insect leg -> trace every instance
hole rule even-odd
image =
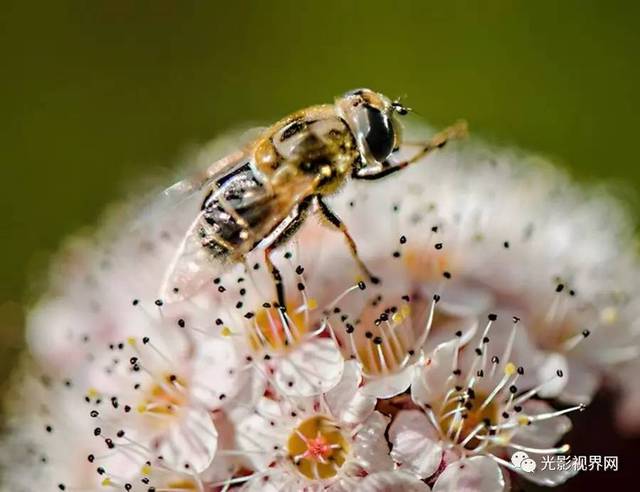
[[[271,259],[271,254],[275,248],[273,245],[268,247],[264,251],[264,260],[268,270],[272,277],[276,290],[278,306],[286,310],[286,299],[284,286],[282,281],[282,277],[280,271],[274,264]]]
[[[419,152],[410,159],[397,163],[392,163],[385,161],[382,165],[382,169],[375,172],[363,173],[361,169],[352,173],[352,178],[364,180],[375,180],[380,179],[403,169],[419,160],[433,151],[440,148],[444,147],[450,140],[462,138],[467,135],[467,125],[465,121],[460,121],[440,132],[430,139]]]
[[[274,264],[270,258],[271,254],[274,250],[288,241],[303,224],[313,197],[306,198],[300,202],[291,221],[287,225],[278,235],[270,245],[265,248],[264,253],[265,262],[268,270],[272,276],[276,290],[278,306],[286,310],[286,297],[284,285],[280,271]]]
[[[359,268],[372,283],[376,284],[380,282],[379,278],[378,278],[372,274],[358,255],[357,246],[344,223],[328,206],[322,199],[320,196],[316,195],[316,202],[318,205],[319,212],[326,221],[341,232],[345,238],[347,242],[352,256],[356,262]]]

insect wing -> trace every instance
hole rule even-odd
[[[167,303],[176,302],[191,297],[205,284],[224,271],[227,267],[226,263],[218,259],[213,258],[203,244],[203,239],[201,231],[202,218],[203,214],[199,212],[183,234],[181,241],[178,245],[164,274],[158,297]]]
[[[180,227],[180,240],[176,245],[176,250],[165,272],[158,296],[165,302],[175,302],[192,296],[203,285],[225,270],[228,266],[219,258],[214,258],[207,246],[207,239],[202,232],[203,216],[202,203],[207,195],[207,190],[223,177],[245,164],[249,158],[248,151],[238,151],[216,162],[196,176],[181,181],[166,189],[162,194],[160,203],[151,212],[159,220],[164,221],[171,215],[173,223],[178,223]]]
[[[207,184],[212,182],[232,171],[237,166],[246,161],[248,157],[248,152],[244,150],[240,150],[226,156],[216,161],[205,169],[188,178],[178,182],[164,190],[162,194],[164,199],[175,202],[178,202],[188,197],[190,194],[201,191]]]
[[[194,162],[187,169],[188,177],[165,190],[164,195],[175,200],[186,194],[202,189],[213,180],[230,172],[233,168],[247,160],[256,141],[265,131],[265,127],[256,127],[217,140],[207,145],[195,155]]]
[[[199,199],[201,190],[211,182],[233,170],[237,166],[247,161],[251,153],[251,149],[258,136],[264,132],[264,128],[256,127],[218,139],[204,146],[202,150],[191,156],[182,175],[186,177],[163,190],[154,189],[147,197],[143,197],[142,204],[138,206],[137,216],[133,223],[142,227],[148,222],[164,222],[167,215],[172,217],[182,209],[185,202],[189,202],[195,194]],[[187,222],[191,222],[194,216],[191,210],[191,215]]]

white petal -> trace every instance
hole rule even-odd
[[[394,492],[402,490],[404,492],[428,492],[432,489],[423,482],[408,474],[400,471],[394,472],[384,472],[371,474],[359,482],[355,489],[356,492]]]
[[[541,448],[549,448],[555,446],[560,440],[572,427],[571,420],[565,415],[549,419],[535,422],[529,425],[518,427],[513,438],[513,442],[522,445]],[[523,405],[523,413],[529,415],[537,415],[542,413],[554,411],[552,407],[545,402],[540,400],[530,400]]]
[[[389,450],[385,436],[385,432],[389,422],[389,419],[378,412],[373,412],[357,433],[350,458],[350,466],[354,465],[368,472],[391,470],[393,467],[393,463],[389,455]]]
[[[461,282],[452,284],[448,283],[441,294],[441,298],[438,304],[438,308],[447,314],[457,317],[476,317],[489,309],[494,304],[494,300],[489,290],[485,288],[480,288]]]
[[[505,490],[505,481],[499,466],[490,458],[482,456],[477,456],[462,460],[453,463],[446,467],[433,486],[433,492],[500,492]]]
[[[287,430],[280,430],[278,426],[269,426],[269,419],[279,422],[283,417],[278,403],[268,398],[262,398],[256,406],[256,412],[247,413],[246,409],[233,409],[230,415],[231,420],[236,422],[236,446],[239,451],[246,451],[246,458],[254,470],[266,470],[273,460],[273,452],[275,445],[280,447],[287,441],[288,435]]]
[[[454,361],[457,354],[458,340],[451,340],[441,344],[435,349],[430,360],[428,360],[424,366],[418,366],[414,372],[414,379],[411,386],[412,396],[417,403],[430,404],[438,400],[446,392],[448,379],[451,375],[454,368]]]
[[[291,486],[287,486],[287,475],[282,473],[270,473],[270,474],[258,476],[246,482],[240,489],[243,492],[293,492],[299,490],[298,488],[294,488]]]
[[[247,464],[242,455],[230,454],[225,453],[226,450],[234,449],[235,445],[235,436],[236,430],[228,415],[224,412],[219,411],[213,413],[212,416],[218,435],[218,441],[216,454],[211,464],[206,471],[201,474],[201,480],[208,482],[218,482],[226,480],[235,473],[235,471]]]
[[[424,414],[416,409],[398,412],[389,429],[388,436],[392,446],[391,457],[400,464],[403,470],[409,471],[423,479],[432,476],[437,470],[443,458],[443,449],[438,443],[438,436],[437,432]]]
[[[432,329],[425,343],[423,348],[426,353],[432,353],[440,344],[451,340],[457,338],[461,347],[464,347],[477,334],[479,325],[478,317],[467,317],[463,318],[453,318],[440,323]],[[455,335],[459,332],[460,336]]]
[[[588,367],[573,359],[568,358],[568,369],[565,378],[567,379],[566,384],[562,391],[557,398],[564,403],[571,404],[589,404],[600,385],[602,377],[591,367]]]
[[[26,332],[26,338],[31,352],[35,355],[42,365],[47,366],[49,370],[72,373],[83,363],[86,349],[80,342],[79,332],[81,327],[88,326],[91,330],[91,339],[100,337],[98,323],[90,324],[82,317],[79,307],[72,309],[73,305],[68,304],[62,299],[55,299],[50,301],[42,302],[35,307],[28,316]]]
[[[553,470],[548,467],[543,466],[542,456],[530,454],[529,456],[536,464],[536,468],[531,472],[527,472],[520,470],[514,470],[524,479],[533,482],[539,485],[550,487],[554,487],[565,482],[570,478],[576,475],[578,472],[577,468],[573,466],[563,466],[561,470],[557,469]]]
[[[375,407],[377,399],[364,393],[360,388],[362,377],[359,365],[356,361],[350,360],[345,363],[344,371],[340,382],[325,395],[325,399],[331,410],[332,415],[342,422],[352,424],[364,421],[373,411]]]
[[[550,381],[546,384],[538,391],[538,395],[542,398],[551,398],[555,397],[563,391],[567,383],[568,371],[568,363],[566,357],[558,353],[549,353],[542,364],[537,371],[539,382]],[[555,377],[558,370],[563,371],[564,377]]]
[[[246,379],[250,376],[248,372],[239,370],[242,360],[230,340],[210,337],[198,343],[198,352],[194,363],[192,381],[192,396],[210,409],[218,408],[224,403],[234,397],[239,390],[245,387]]]
[[[383,399],[390,398],[404,392],[410,385],[413,378],[413,366],[407,366],[399,372],[394,374],[378,377],[374,379],[367,379],[362,390],[364,394]]]
[[[204,471],[211,464],[217,448],[217,432],[209,413],[205,409],[185,408],[185,414],[181,418],[180,422],[172,426],[162,440],[159,447],[159,454],[163,456],[165,462],[178,469],[184,469],[184,465],[188,464],[190,469],[197,473]]]
[[[329,338],[315,338],[302,344],[278,360],[275,367],[274,378],[281,392],[290,396],[313,396],[330,390],[340,381],[344,366],[344,358],[333,340]]]

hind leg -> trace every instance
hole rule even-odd
[[[308,210],[311,203],[312,197],[309,197],[301,202],[297,209],[295,214],[285,228],[281,231],[270,245],[265,248],[264,253],[264,260],[269,272],[271,275],[274,283],[277,299],[278,307],[286,311],[286,294],[282,276],[279,270],[272,261],[271,256],[273,251],[287,242],[299,229],[303,224],[308,214]]]

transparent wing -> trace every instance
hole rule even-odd
[[[178,203],[187,198],[193,193],[200,191],[210,182],[234,169],[237,165],[241,164],[248,159],[248,152],[244,149],[228,155],[218,160],[213,163],[203,171],[201,171],[196,174],[176,183],[162,191],[162,199],[169,202]]]
[[[251,143],[255,141],[256,137],[265,130],[261,127],[257,127],[238,134],[215,140],[190,157],[190,163],[187,167],[187,176],[163,190],[155,190],[146,200],[146,204],[138,210],[136,222],[142,224],[151,221],[162,221],[164,216],[173,214],[175,209],[179,208],[196,196],[212,181],[230,171],[236,166],[249,159],[251,148]]]
[[[171,303],[191,297],[205,284],[222,273],[229,264],[213,257],[208,249],[203,246],[203,239],[201,233],[202,212],[198,211],[194,219],[185,231],[165,271],[159,291],[159,299],[166,303]]]
[[[157,221],[168,224],[179,238],[176,242],[174,252],[164,273],[162,282],[159,288],[159,298],[168,303],[174,302],[190,297],[207,282],[211,281],[227,268],[227,264],[213,256],[202,243],[206,242],[201,233],[202,219],[201,204],[216,180],[248,161],[250,157],[247,148],[232,153],[214,162],[204,169],[177,183],[164,190],[148,210],[141,214],[140,221]]]

